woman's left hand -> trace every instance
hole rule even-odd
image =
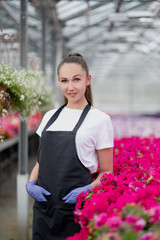
[[[65,200],[65,203],[69,203],[73,204],[77,203],[77,199],[76,199],[78,195],[82,192],[84,192],[84,193],[88,190],[89,190],[93,189],[91,185],[90,184],[83,187],[79,187],[73,190],[68,194],[64,197],[63,196],[63,200]]]

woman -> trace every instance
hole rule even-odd
[[[58,77],[61,90],[65,98],[65,104],[57,110],[51,110],[46,113],[37,131],[38,135],[42,138],[37,162],[31,173],[29,181],[26,185],[27,192],[36,200],[33,209],[33,240],[60,240],[65,239],[75,233],[80,231],[80,225],[74,222],[73,210],[77,201],[77,196],[82,192],[89,191],[95,187],[100,185],[100,179],[103,173],[109,173],[113,171],[113,127],[109,116],[92,106],[91,84],[91,76],[88,71],[88,67],[84,59],[80,54],[76,53],[65,57],[59,65],[58,70]],[[98,177],[93,181],[91,175],[97,171],[98,163],[100,171]]]

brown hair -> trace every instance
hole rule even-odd
[[[63,59],[62,60],[58,66],[57,71],[58,76],[59,74],[59,72],[62,65],[66,63],[75,63],[81,65],[82,69],[84,69],[86,73],[87,77],[89,75],[89,71],[88,66],[84,58],[81,54],[77,53],[72,53],[74,54],[69,54],[68,56]],[[91,85],[90,85],[86,87],[85,96],[87,100],[87,101],[91,103],[92,106],[93,104],[92,94]],[[64,103],[67,103],[67,100],[65,96],[64,99]]]

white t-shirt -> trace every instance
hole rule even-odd
[[[79,129],[78,130],[76,136],[76,148],[78,156],[83,165],[90,170],[91,173],[95,173],[97,171],[98,163],[97,150],[113,147],[113,128],[110,116],[103,112],[95,108],[91,108],[88,113]],[[64,107],[55,121],[47,130],[52,131],[73,131],[74,127],[78,121],[83,110],[76,109],[72,109]],[[45,114],[39,127],[37,130],[37,134],[40,136],[45,126],[51,117],[56,111],[58,109],[54,109],[49,111]]]

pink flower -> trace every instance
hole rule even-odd
[[[104,213],[101,213],[97,215],[94,216],[94,225],[96,228],[100,228],[101,226],[105,224],[108,216],[107,214],[103,212]]]
[[[126,217],[125,221],[128,223],[134,223],[138,220],[137,219],[134,215],[128,214]]]
[[[160,223],[160,205],[159,205],[157,206],[156,206],[148,210],[148,214],[150,217],[150,222],[153,223]]]
[[[137,220],[134,225],[134,229],[137,231],[139,231],[143,229],[146,224],[146,221],[142,218],[141,218]]]
[[[145,234],[139,239],[142,240],[153,240],[152,235],[153,237],[153,233],[149,232]]]
[[[87,235],[88,237],[89,232],[87,227],[82,227],[81,231],[79,233],[75,233],[74,236],[72,236],[65,239],[67,240],[87,240],[88,239]]]
[[[113,216],[111,217],[106,220],[106,224],[110,229],[115,230],[119,227],[121,226],[122,222],[121,218],[117,216]]]

